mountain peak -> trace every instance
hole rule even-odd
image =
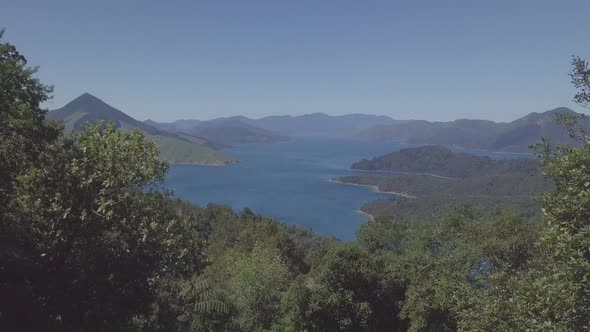
[[[67,104],[90,103],[100,103],[105,104],[102,100],[95,96],[87,92],[86,92],[74,99],[69,103]]]
[[[81,129],[86,122],[93,123],[100,120],[105,122],[112,121],[120,127],[123,123],[131,127],[138,127],[143,129],[145,125],[136,120],[117,109],[105,103],[105,102],[89,93],[84,93],[68,103],[60,109],[49,112],[47,116],[54,119],[66,121],[66,127],[72,127],[69,129]]]

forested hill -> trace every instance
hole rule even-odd
[[[100,121],[113,122],[116,127],[128,130],[139,129],[157,143],[162,158],[173,163],[208,165],[222,165],[233,162],[232,158],[214,149],[216,146],[205,139],[194,136],[169,133],[137,120],[88,93],[84,93],[61,108],[47,113],[46,117],[63,122],[65,132],[81,131],[86,125]]]
[[[463,119],[447,122],[432,122],[420,120],[397,121],[393,123],[380,124],[367,129],[356,136],[361,139],[400,142],[414,144],[437,144],[449,146],[458,146],[466,148],[511,152],[521,152],[530,153],[529,146],[539,142],[541,138],[547,138],[556,144],[569,144],[573,143],[566,128],[555,122],[557,115],[563,114],[578,115],[572,110],[565,107],[560,107],[555,109],[540,113],[535,112],[513,121],[504,123],[484,120]],[[586,129],[590,129],[590,119],[581,119],[579,124]]]
[[[445,177],[462,178],[482,174],[488,175],[512,173],[525,173],[538,172],[538,160],[529,158],[497,160],[484,156],[477,156],[466,153],[458,152],[454,152],[447,148],[440,146],[423,146],[421,147],[408,148],[388,154],[376,157],[370,160],[365,159],[353,164],[350,168],[358,170],[383,171],[417,173],[427,173]]]

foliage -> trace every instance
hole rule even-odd
[[[471,311],[465,320],[467,328],[475,330],[484,330],[492,326],[506,330],[583,331],[590,330],[590,248],[590,170],[590,148],[585,129],[578,123],[585,118],[565,115],[559,118],[569,131],[571,137],[577,140],[580,145],[576,147],[562,145],[554,147],[547,139],[535,147],[541,159],[546,174],[555,181],[555,190],[542,195],[543,217],[544,221],[537,250],[538,254],[530,259],[528,269],[521,273],[502,273],[495,278],[504,282],[488,293],[480,307],[480,312]],[[574,100],[583,106],[588,106],[588,92],[588,63],[577,57],[573,61],[572,81],[578,90]]]
[[[277,249],[260,244],[256,244],[250,254],[231,253],[231,264],[229,268],[229,283],[233,294],[232,299],[240,313],[237,319],[239,326],[246,331],[251,331],[270,328],[279,313],[279,306],[282,294],[285,290],[289,280],[289,270]]]
[[[117,131],[113,125],[103,126],[99,124],[54,146],[42,161],[19,179],[15,200],[18,217],[13,221],[12,229],[17,235],[26,234],[27,255],[19,258],[27,271],[21,271],[25,276],[22,287],[33,280],[39,271],[45,271],[44,281],[30,290],[30,296],[46,310],[50,320],[61,326],[72,328],[80,324],[98,326],[113,330],[130,328],[126,323],[148,311],[155,295],[154,289],[162,278],[181,276],[196,271],[201,264],[200,239],[190,219],[178,214],[165,194],[154,190],[145,191],[146,186],[163,178],[167,167],[159,158],[156,147],[145,140],[143,133]]]
[[[588,62],[580,57],[576,56],[572,60],[572,65],[573,69],[570,75],[574,86],[578,91],[574,97],[574,101],[578,104],[584,107],[590,107],[590,66]]]
[[[586,144],[582,147],[575,149],[562,147],[558,155],[544,161],[545,170],[556,182],[556,190],[543,195],[544,225],[540,238],[539,255],[531,261],[531,267],[525,274],[508,276],[508,286],[489,300],[483,317],[479,317],[476,322],[480,324],[489,322],[495,309],[502,306],[511,311],[501,323],[508,328],[513,329],[550,330],[581,331],[590,330],[590,253],[590,188],[590,146]]]
[[[403,299],[403,288],[388,274],[386,262],[382,259],[375,259],[363,248],[353,245],[334,247],[328,250],[318,263],[317,269],[312,271],[310,276],[290,289],[290,295],[283,304],[289,322],[299,330],[316,331],[362,331],[403,330],[405,325],[398,317],[400,303]]]
[[[44,118],[46,111],[41,108],[41,103],[48,100],[52,91],[52,87],[42,84],[34,75],[38,68],[27,67],[27,61],[24,56],[17,51],[14,45],[2,41],[4,30],[0,30],[0,210],[2,218],[6,217],[8,204],[16,177],[37,161],[47,145],[56,139],[59,133],[57,129],[45,123]]]
[[[388,269],[395,279],[404,285],[406,290],[400,316],[409,320],[411,331],[433,330],[452,331],[461,326],[461,321],[466,310],[493,285],[492,276],[501,271],[519,269],[525,264],[534,251],[534,244],[536,237],[536,224],[521,215],[509,212],[501,212],[491,217],[478,218],[472,209],[464,208],[450,213],[436,221],[419,223],[379,218],[364,225],[359,232],[359,243],[369,249],[373,255],[380,255],[389,261]]]

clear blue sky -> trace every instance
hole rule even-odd
[[[318,112],[332,114],[361,113],[382,114],[401,119],[451,120],[464,117],[508,121],[534,111],[543,111],[560,106],[573,106],[571,101],[574,91],[569,82],[570,58],[574,54],[590,58],[589,0],[434,1],[306,1],[223,1],[45,1],[5,0],[0,3],[0,26],[7,28],[5,38],[16,45],[28,57],[30,64],[42,66],[39,75],[45,82],[55,85],[55,98],[47,107],[57,109],[83,92],[89,92],[141,120],[149,118],[166,121],[182,118],[205,119],[239,114],[254,117],[276,114],[300,114]]]

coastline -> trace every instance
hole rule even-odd
[[[460,150],[461,152],[465,152],[469,153],[469,150],[497,154],[517,155],[535,157],[535,154],[530,152],[523,152],[490,150],[477,148],[472,148],[464,146],[459,145],[441,145],[452,149]],[[406,147],[410,147],[433,146],[440,145],[442,144],[436,143],[422,143],[418,144],[414,143],[407,143],[393,140],[371,139],[360,139],[363,141],[383,141],[395,143],[403,145]]]
[[[375,219],[375,217],[373,215],[363,211],[359,209],[358,208],[357,213],[358,213],[367,217],[368,221],[374,221]]]
[[[211,163],[203,162],[169,162],[170,165],[174,166],[178,165],[187,166],[200,166],[217,167],[221,167],[230,165],[235,164],[236,164],[240,161],[234,160],[226,162],[209,162]]]
[[[359,186],[364,187],[368,187],[372,188],[372,190],[378,193],[396,195],[396,196],[400,196],[406,198],[415,198],[417,197],[406,193],[390,191],[381,191],[378,186],[374,185],[370,185],[351,183],[340,181],[336,179],[331,179],[327,181],[334,183],[345,185]]]
[[[429,176],[433,177],[438,178],[453,180],[457,180],[460,178],[456,178],[439,175],[431,173],[411,172],[396,171],[378,170],[371,170],[359,169],[349,168],[350,171],[358,172],[377,173],[399,174],[421,175]]]

